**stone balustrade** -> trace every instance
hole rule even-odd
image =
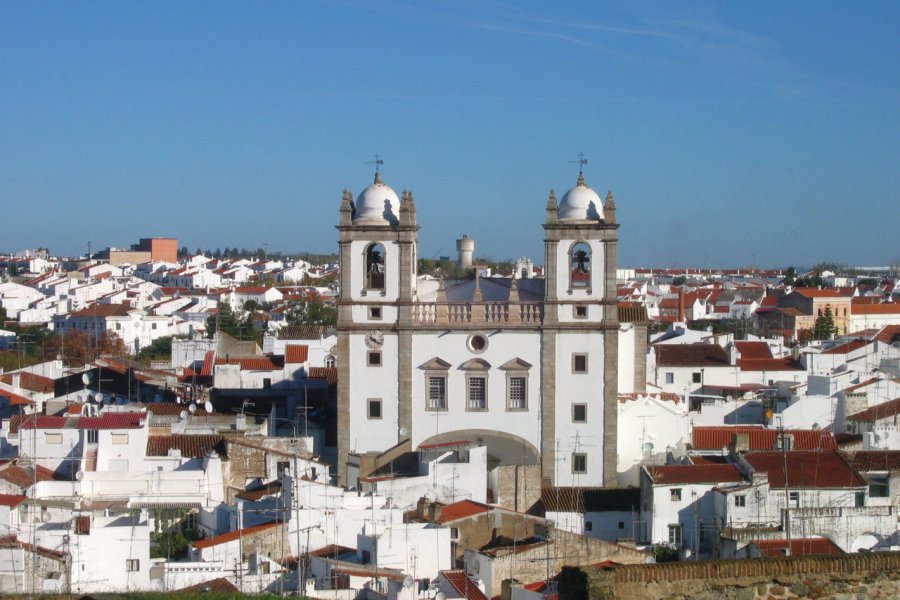
[[[417,324],[434,324],[438,325],[461,324],[475,324],[482,323],[495,325],[520,324],[527,324],[531,325],[540,324],[543,316],[541,302],[456,302],[454,303],[420,303],[413,306],[413,321]]]

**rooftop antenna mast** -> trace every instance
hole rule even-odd
[[[380,155],[376,153],[374,156],[375,161],[367,161],[366,164],[374,164],[376,167],[376,173],[380,173],[380,169],[384,162]]]
[[[583,152],[578,152],[578,160],[574,161],[568,161],[572,164],[579,164],[579,175],[583,177],[583,168],[588,162]]]

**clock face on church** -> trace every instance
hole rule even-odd
[[[376,330],[372,330],[367,333],[365,337],[365,343],[368,348],[373,350],[381,347],[383,343],[384,339],[382,332]]]

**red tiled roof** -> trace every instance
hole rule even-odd
[[[8,399],[10,406],[22,406],[29,405],[33,404],[33,401],[25,397],[15,393],[3,390],[0,390],[0,397],[4,397]]]
[[[805,371],[805,368],[791,357],[786,357],[782,358],[758,359],[739,359],[738,364],[741,371]]]
[[[22,489],[26,489],[38,482],[55,480],[54,472],[45,467],[38,465],[36,469],[24,468],[14,463],[10,463],[4,468],[0,468],[0,478]]]
[[[233,531],[206,539],[194,541],[190,544],[195,548],[202,549],[237,540],[240,538],[260,533],[282,525],[282,521],[273,521],[268,523]]]
[[[442,508],[440,515],[437,521],[440,523],[444,523],[470,517],[479,514],[490,511],[491,507],[487,505],[469,500],[464,500],[448,505]]]
[[[460,570],[445,570],[438,573],[456,590],[458,597],[468,600],[488,600],[487,596],[480,590],[475,582],[468,577],[464,571]]]
[[[204,377],[211,377],[213,374],[213,366],[215,363],[215,350],[208,350],[205,354],[204,360],[200,375]]]
[[[848,387],[843,390],[846,393],[850,393],[862,388],[874,384],[880,380],[877,378],[870,378],[870,379]]]
[[[900,413],[900,397],[896,399],[872,406],[864,410],[849,416],[845,419],[850,420],[864,422],[872,422],[881,419],[895,416]]]
[[[285,363],[292,364],[305,363],[308,361],[309,351],[309,347],[306,345],[295,345],[287,345],[285,349]]]
[[[792,451],[787,453],[781,452],[768,452],[748,453],[743,457],[757,472],[767,472],[770,488],[785,488],[785,460],[787,464],[787,483],[789,488],[847,488],[864,487],[867,483],[847,462],[838,451]]]
[[[153,456],[157,457],[168,456],[169,450],[174,449],[180,450],[182,457],[195,458],[204,458],[210,451],[214,451],[222,457],[227,459],[227,444],[222,436],[211,434],[194,435],[186,434],[174,434],[170,435],[149,436],[146,451],[147,456]]]
[[[90,429],[94,430],[125,429],[138,429],[142,427],[142,423],[147,414],[140,412],[126,412],[124,413],[105,413],[97,417],[70,417],[44,416],[30,417],[21,421],[20,429]]]
[[[880,471],[895,471],[900,470],[900,450],[880,450],[878,451],[861,451],[855,452],[850,460],[852,466],[859,471],[863,472]]]
[[[695,426],[692,431],[692,446],[694,450],[719,450],[730,445],[735,433],[746,433],[748,437],[749,449],[753,451],[767,451],[775,449],[779,431],[758,426]],[[785,430],[785,434],[793,435],[793,443],[792,448],[796,450],[831,450],[836,449],[837,445],[831,432],[822,430]]]
[[[729,365],[728,355],[722,347],[714,344],[656,344],[657,365],[661,367],[679,367],[708,366],[712,367]]]
[[[721,483],[740,482],[744,481],[742,474],[734,464],[702,464],[698,465],[682,465],[652,466],[646,467],[649,474],[654,483],[666,485],[675,484],[702,484],[707,483],[712,484]]]
[[[900,341],[900,325],[886,325],[874,338],[884,343],[890,344],[896,341]]]
[[[834,298],[849,298],[849,294],[843,293],[841,291],[829,288],[825,288],[821,289],[817,288],[795,288],[794,292],[807,298],[821,298],[825,297]]]
[[[242,371],[250,370],[259,371],[268,371],[277,370],[281,368],[275,364],[271,358],[267,357],[250,357],[246,358],[218,358],[214,361],[216,365],[239,365]]]
[[[758,341],[735,341],[735,346],[743,360],[760,359],[773,359],[770,347],[766,342]]]
[[[91,521],[89,516],[77,516],[74,520],[74,531],[75,535],[90,535]]]
[[[69,318],[104,318],[122,316],[126,316],[135,309],[131,306],[127,304],[103,304],[95,303],[90,306],[69,314]]]
[[[49,378],[26,371],[18,372],[19,378],[19,386],[23,389],[41,393],[54,393],[54,380]],[[7,384],[13,385],[14,373],[7,373],[0,376],[0,381]]]
[[[865,340],[856,339],[833,347],[823,351],[823,354],[846,354],[864,347],[873,342]]]
[[[184,593],[184,597],[193,597],[195,592],[206,593],[214,593],[234,595],[241,592],[239,588],[225,577],[222,577],[199,583],[173,591]]]
[[[23,495],[0,494],[0,505],[9,507],[10,508],[14,508],[23,502],[27,497]]]
[[[311,367],[309,370],[309,379],[325,379],[329,385],[337,385],[337,368],[333,367]]]
[[[779,557],[787,555],[794,556],[829,555],[841,555],[845,554],[837,545],[827,538],[801,538],[792,540],[780,539],[752,540],[750,543],[757,547],[764,557]],[[789,545],[790,553],[785,552]]]
[[[852,315],[900,315],[900,303],[895,302],[893,303],[869,304],[854,304],[852,308]]]

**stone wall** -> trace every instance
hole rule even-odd
[[[495,504],[503,508],[519,512],[527,512],[541,497],[541,467],[538,463],[533,465],[500,465],[495,468],[497,479],[497,489]]]
[[[678,599],[705,600],[720,599],[750,600],[780,598],[888,599],[900,597],[900,553],[874,553],[842,556],[796,557],[686,562],[592,568],[565,568],[560,581],[560,599],[567,600],[584,598],[617,599]]]

